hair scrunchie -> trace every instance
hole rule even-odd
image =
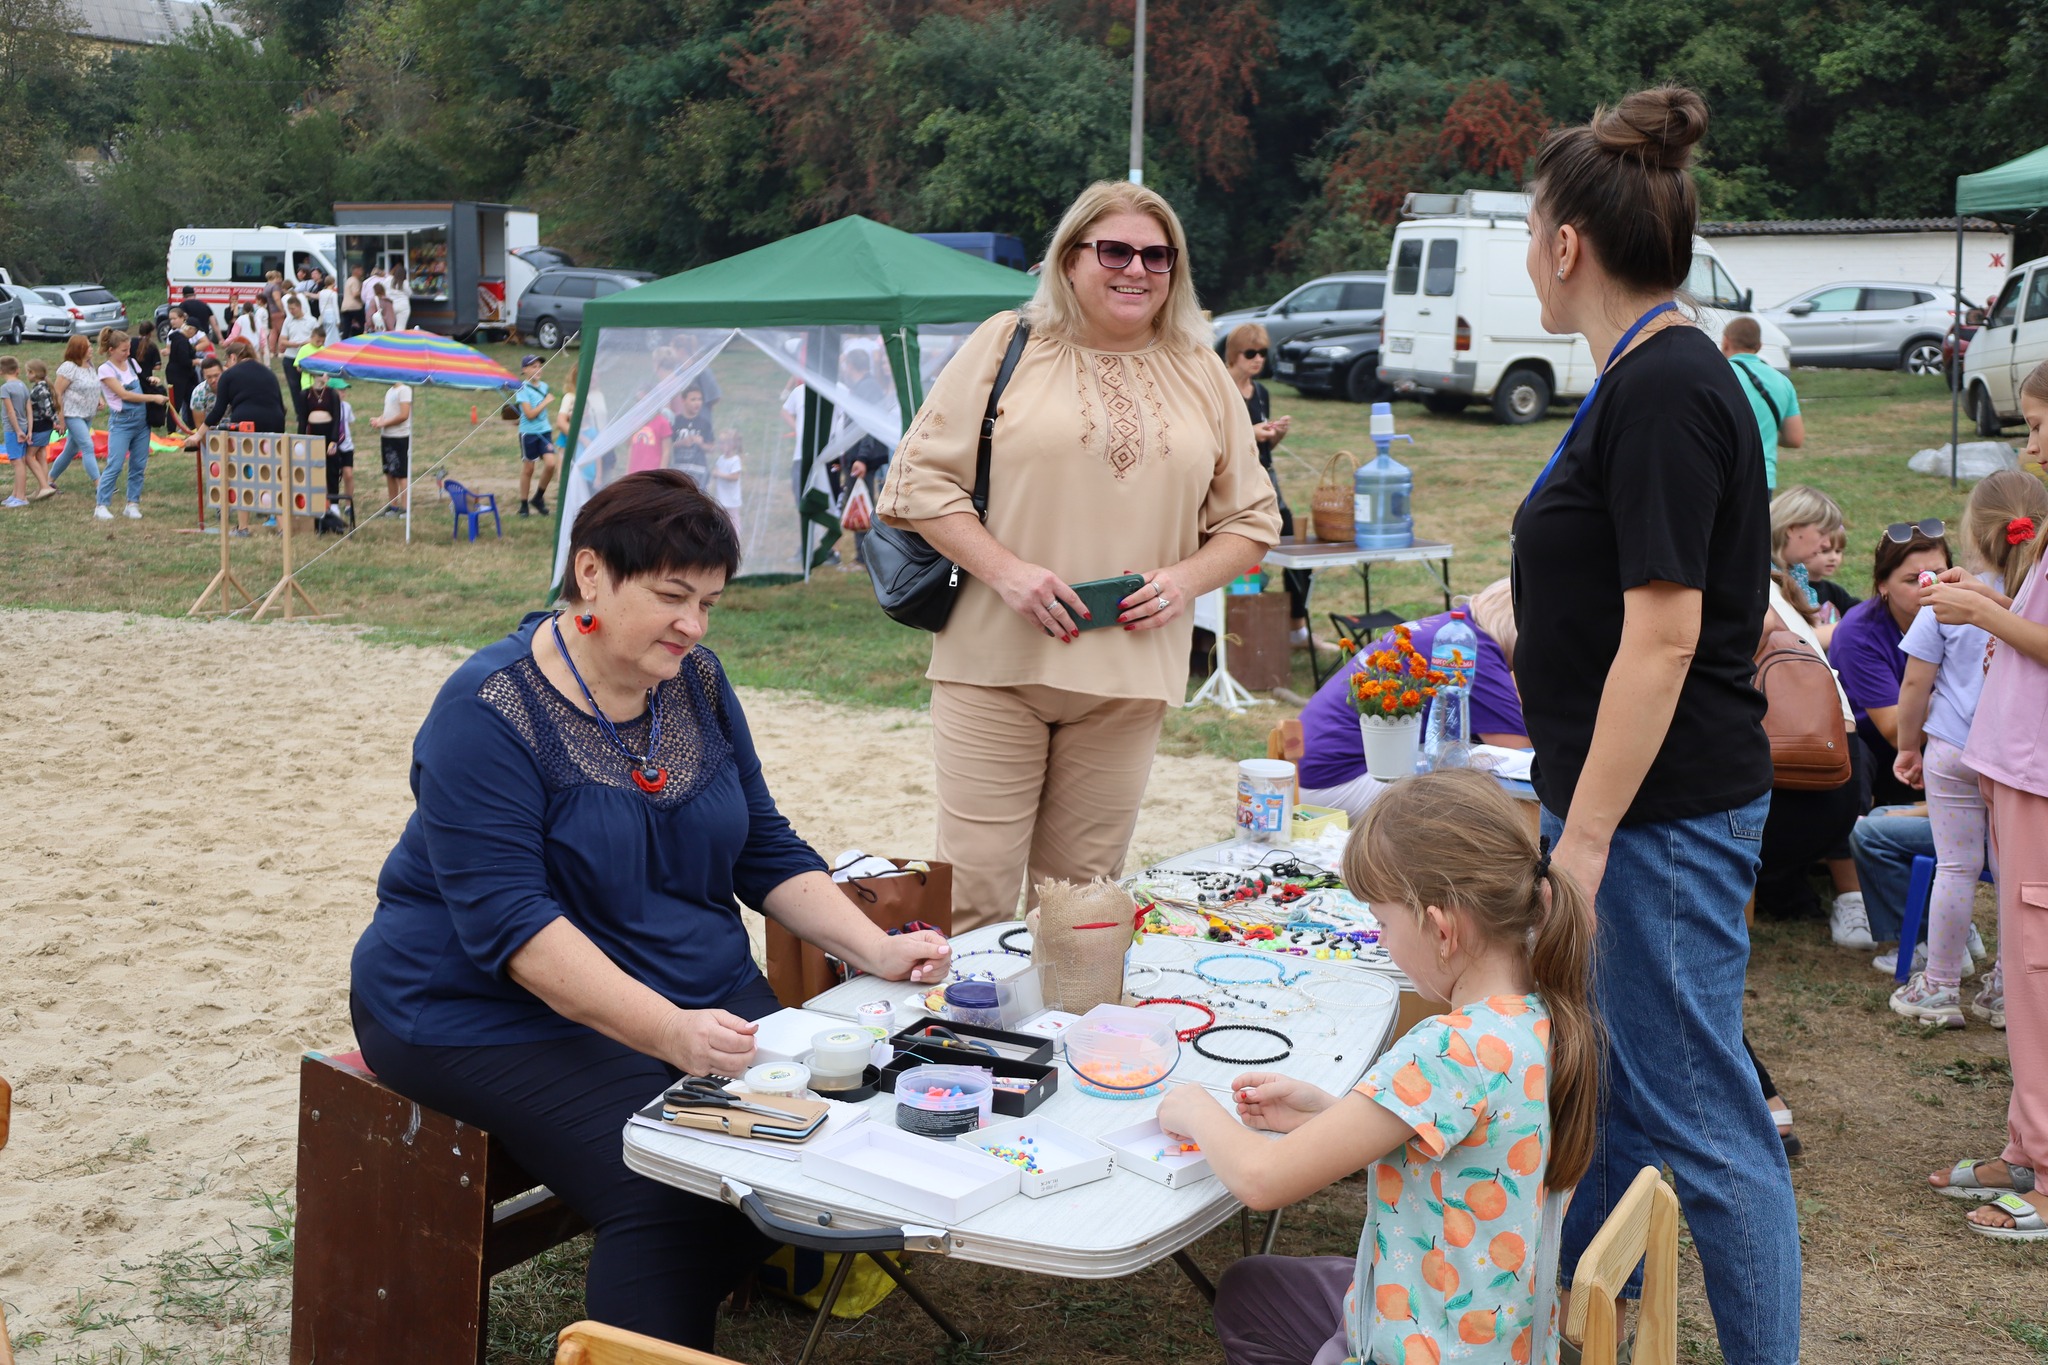
[[[2009,545],[2018,545],[2034,539],[2037,532],[2034,520],[2026,516],[2019,516],[2010,520],[2006,527],[2006,540]]]
[[[1535,879],[1540,882],[1544,880],[1549,873],[1551,865],[1551,842],[1547,836],[1539,836],[1539,855],[1536,861],[1535,870]]]

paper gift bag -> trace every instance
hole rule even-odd
[[[951,934],[953,869],[950,863],[931,861],[921,870],[907,870],[895,875],[853,878],[840,884],[841,889],[873,924],[885,931],[899,929],[910,922],[921,922]],[[767,978],[780,1003],[793,1009],[843,981],[848,973],[846,966],[769,919],[766,928]],[[912,860],[892,859],[899,869]]]

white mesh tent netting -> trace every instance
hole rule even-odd
[[[823,560],[840,533],[835,510],[842,493],[825,472],[842,455],[875,463],[893,449],[929,382],[981,320],[1028,297],[1036,283],[1028,276],[855,216],[689,272],[594,301],[586,307],[553,578],[560,585],[575,516],[592,494],[626,473],[649,468],[683,469],[729,510],[740,535],[743,577],[799,575]]]

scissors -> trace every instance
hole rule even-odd
[[[794,1117],[787,1111],[751,1103],[743,1096],[727,1091],[715,1080],[697,1077],[687,1077],[666,1092],[665,1099],[678,1106],[734,1109],[787,1122]]]

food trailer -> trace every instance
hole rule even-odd
[[[513,253],[539,244],[538,214],[508,205],[469,201],[409,202],[336,203],[334,211],[339,269],[344,278],[351,267],[361,265],[368,275],[376,266],[402,267],[411,305],[410,326],[465,340],[479,331],[503,334],[511,329],[518,296],[537,272]]]

